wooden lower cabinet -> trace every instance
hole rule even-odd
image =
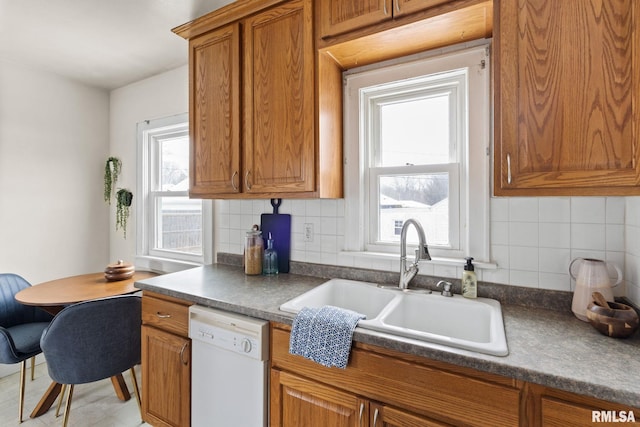
[[[272,325],[271,369],[271,427],[313,426],[433,426],[456,425],[479,426],[518,426],[521,382],[511,379],[459,367],[359,343],[354,344],[347,369],[327,368],[303,358],[288,353],[289,327],[284,325]]]
[[[142,355],[142,404],[143,420],[154,427],[190,427],[191,397],[191,341],[188,337],[188,306],[192,304],[167,297],[163,298],[149,297],[146,292],[143,296]]]
[[[276,411],[271,413],[271,426],[293,427],[302,426],[358,427],[365,426],[377,427],[381,426],[392,427],[434,427],[448,425],[406,411],[366,399],[350,393],[283,371],[273,370],[271,378],[272,384],[272,399],[277,396],[279,400]],[[274,407],[272,402],[272,412]]]
[[[356,342],[353,346],[347,369],[327,368],[303,358],[288,353],[290,327],[282,324],[271,324],[271,370],[270,427],[312,426],[317,427],[430,427],[454,425],[477,426],[516,426],[520,427],[557,426],[561,427],[591,425],[594,415],[601,420],[627,421],[635,417],[640,425],[640,409],[630,407],[509,378]]]

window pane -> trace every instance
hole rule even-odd
[[[188,137],[182,137],[171,139],[163,139],[159,141],[160,147],[159,154],[161,191],[187,191],[189,184],[188,178],[189,174],[189,154]]]
[[[380,137],[381,153],[380,166],[401,166],[409,164],[441,164],[450,162],[450,144],[449,92],[421,99],[410,99],[400,102],[385,104],[380,106]]]
[[[436,173],[406,176],[379,176],[379,229],[378,234],[380,242],[387,242],[396,243],[400,242],[400,231],[405,220],[413,217],[423,226],[426,236],[428,245],[449,245],[449,178],[448,173]],[[411,243],[417,244],[418,240],[415,228],[410,227],[406,240]]]
[[[202,255],[202,204],[201,200],[184,197],[159,197],[157,201],[157,216],[156,249],[176,251],[198,255]]]

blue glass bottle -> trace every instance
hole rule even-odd
[[[263,260],[263,275],[274,275],[278,274],[278,259],[277,254],[273,246],[273,240],[270,232],[267,241],[267,247],[265,250]]]

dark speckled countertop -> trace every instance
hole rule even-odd
[[[507,357],[499,357],[403,339],[359,328],[354,332],[354,340],[429,358],[561,389],[640,408],[640,331],[627,339],[614,339],[602,335],[588,324],[575,318],[570,311],[553,310],[503,303],[502,308],[509,352]],[[187,300],[204,305],[267,320],[291,324],[295,316],[278,310],[281,304],[326,281],[328,276],[320,277],[297,274],[282,274],[272,277],[245,275],[241,267],[222,264],[215,264],[135,282],[138,288]]]

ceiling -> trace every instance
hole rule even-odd
[[[187,41],[172,33],[171,29],[231,2],[231,0],[0,0],[0,59],[41,69],[71,78],[91,86],[111,90],[180,66],[187,63]]]

